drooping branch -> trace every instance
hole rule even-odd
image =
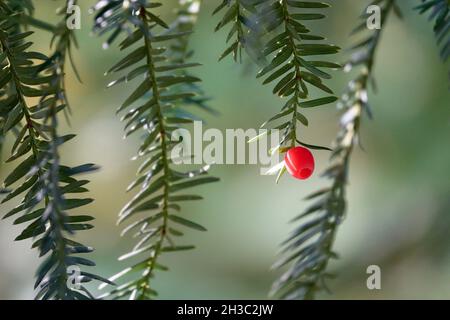
[[[260,65],[265,63],[265,57],[261,54],[263,47],[261,39],[263,31],[257,21],[257,6],[264,2],[260,0],[222,0],[222,2],[213,12],[213,16],[223,11],[223,16],[215,28],[216,32],[231,24],[231,28],[227,34],[226,43],[231,43],[224,51],[219,58],[220,61],[231,54],[235,62],[242,62],[244,50],[251,59],[256,63]]]
[[[280,112],[264,124],[287,119],[275,127],[283,132],[280,144],[280,154],[299,143],[312,149],[328,149],[303,143],[299,136],[298,124],[308,126],[308,121],[304,113],[306,109],[321,106],[338,100],[333,95],[307,101],[311,96],[309,87],[314,87],[328,94],[333,94],[332,90],[323,83],[323,79],[330,79],[331,75],[320,69],[326,68],[337,69],[340,65],[326,61],[308,61],[307,57],[329,55],[337,53],[340,49],[336,46],[322,43],[323,37],[311,34],[304,21],[318,20],[326,18],[324,14],[315,12],[328,8],[329,4],[317,2],[285,1],[270,2],[259,14],[259,18],[268,32],[274,33],[265,46],[264,55],[269,56],[276,52],[269,65],[264,68],[258,73],[258,77],[267,77],[262,84],[276,83],[272,93],[288,99]]]
[[[115,73],[125,71],[125,75],[110,83],[109,87],[124,83],[136,78],[140,78],[140,84],[117,110],[125,113],[121,120],[125,122],[125,136],[138,132],[145,134],[135,159],[145,159],[138,170],[138,177],[127,189],[141,188],[119,214],[119,224],[138,218],[126,227],[121,235],[132,232],[138,241],[132,251],[122,256],[119,260],[131,259],[138,256],[144,256],[140,261],[109,279],[113,281],[127,275],[140,273],[131,280],[104,295],[116,298],[128,297],[132,299],[150,299],[155,297],[157,293],[152,286],[152,280],[157,270],[168,270],[160,261],[163,253],[175,251],[192,249],[193,246],[176,246],[174,238],[183,234],[178,228],[182,226],[201,231],[205,228],[175,213],[181,210],[180,202],[202,199],[189,193],[176,194],[198,185],[217,181],[216,177],[204,177],[205,169],[185,173],[175,170],[171,151],[177,142],[171,141],[171,135],[184,124],[193,122],[193,117],[188,114],[180,112],[182,107],[191,104],[201,104],[199,100],[192,100],[197,97],[198,87],[192,85],[201,80],[189,74],[186,70],[199,65],[188,62],[187,39],[192,30],[194,20],[186,21],[183,17],[185,11],[180,10],[178,16],[182,18],[169,26],[159,17],[154,10],[162,4],[141,0],[132,2],[116,1],[101,1],[94,7],[96,11],[94,31],[100,34],[113,31],[106,43],[108,47],[120,34],[125,34],[125,39],[119,44],[120,50],[126,50],[132,45],[137,45],[135,49],[110,69],[108,73]],[[194,14],[199,1],[187,1],[189,18]],[[160,45],[166,43],[167,47]]]
[[[33,247],[38,248],[40,255],[47,257],[38,270],[35,286],[38,290],[36,299],[85,299],[94,298],[82,284],[94,280],[107,281],[98,276],[81,271],[81,265],[93,266],[94,262],[76,255],[94,250],[77,242],[72,239],[75,231],[89,229],[93,226],[84,222],[94,219],[89,216],[71,216],[66,211],[91,203],[91,199],[67,198],[72,194],[79,194],[89,191],[84,187],[88,180],[78,180],[73,176],[96,169],[92,164],[72,168],[61,165],[58,149],[64,143],[74,137],[74,135],[58,136],[57,131],[58,123],[57,114],[66,108],[65,90],[62,86],[64,74],[63,60],[66,53],[56,50],[51,59],[40,52],[27,51],[33,44],[26,39],[33,32],[24,32],[17,25],[17,16],[11,7],[4,5],[0,11],[1,18],[0,29],[1,57],[0,62],[3,66],[0,75],[2,88],[8,95],[0,104],[6,115],[6,120],[2,131],[7,132],[17,128],[18,132],[8,162],[21,161],[4,181],[4,187],[11,188],[22,179],[23,183],[8,192],[2,202],[6,202],[26,193],[18,205],[7,213],[4,218],[10,217],[22,213],[13,223],[18,224],[30,223],[15,240],[34,239]],[[35,98],[38,103],[32,107],[30,98]],[[20,159],[27,156],[26,160]]]
[[[433,29],[435,33],[438,45],[442,47],[440,53],[441,57],[443,61],[447,61],[450,56],[450,2],[447,0],[421,0],[422,3],[415,8],[420,12],[420,14],[430,13],[429,19],[434,21],[434,25]]]
[[[324,176],[331,180],[331,186],[313,193],[306,199],[316,201],[293,221],[302,221],[301,225],[293,231],[291,235],[284,243],[284,249],[285,257],[277,263],[277,268],[291,263],[289,268],[274,285],[273,292],[280,292],[282,297],[289,299],[313,299],[318,291],[327,290],[326,279],[333,277],[327,271],[330,259],[337,258],[337,254],[332,250],[338,227],[344,218],[346,210],[346,188],[350,159],[354,146],[358,144],[361,119],[364,112],[370,113],[367,95],[368,87],[373,74],[376,52],[379,47],[381,35],[387,19],[395,7],[395,0],[385,0],[373,2],[381,6],[382,24],[383,28],[371,32],[369,36],[354,47],[352,56],[345,68],[348,72],[354,67],[362,66],[360,76],[350,82],[347,91],[342,97],[340,103],[345,110],[340,122],[341,129],[335,142],[331,158],[333,164],[324,172]],[[360,25],[354,31],[359,32],[365,30],[367,14],[363,14]]]
[[[323,43],[324,37],[311,34],[304,21],[312,21],[327,18],[323,13],[317,13],[328,8],[328,4],[320,2],[257,0],[253,1],[241,0],[231,1],[225,0],[214,12],[228,8],[218,26],[219,29],[233,22],[232,28],[228,40],[235,34],[237,39],[225,53],[234,52],[235,59],[239,48],[245,47],[247,51],[260,51],[258,62],[268,61],[258,74],[258,78],[265,77],[263,84],[274,83],[273,93],[280,97],[287,99],[281,111],[267,121],[263,126],[272,125],[272,129],[281,130],[281,140],[277,148],[271,151],[282,154],[299,143],[311,149],[330,150],[327,148],[306,143],[299,137],[300,125],[308,126],[308,121],[305,115],[306,109],[325,105],[337,100],[330,88],[326,86],[323,80],[330,79],[331,75],[322,69],[339,69],[340,65],[322,59],[318,60],[308,60],[310,56],[332,55],[339,51],[339,47]],[[331,95],[310,100],[310,88],[318,89]],[[286,170],[284,166],[280,170],[278,165],[275,169],[279,169],[277,181]],[[260,50],[253,43],[265,43]],[[241,40],[250,38],[258,40],[252,42]],[[240,36],[239,30],[244,30],[244,37]],[[242,23],[247,29],[242,28]]]

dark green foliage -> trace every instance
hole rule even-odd
[[[282,296],[289,299],[313,299],[316,293],[321,290],[328,290],[325,281],[333,276],[326,271],[330,259],[337,258],[337,254],[333,252],[333,245],[337,230],[344,217],[346,209],[346,201],[345,194],[349,171],[350,159],[354,146],[358,144],[361,118],[364,112],[371,114],[368,103],[367,92],[372,75],[376,52],[383,28],[379,30],[370,31],[369,35],[352,48],[352,57],[346,65],[346,71],[350,71],[352,67],[361,66],[361,73],[357,78],[351,81],[339,104],[344,111],[340,121],[341,129],[335,142],[331,158],[333,162],[323,175],[332,181],[331,186],[315,192],[306,198],[314,201],[305,211],[293,220],[303,222],[290,236],[284,243],[285,258],[279,261],[275,266],[279,267],[292,262],[291,266],[274,286],[273,291],[282,291]],[[382,22],[383,26],[390,13],[396,8],[394,0],[378,0],[371,3],[381,6]],[[367,16],[365,12],[361,17],[361,24],[355,28],[354,33],[365,31]]]
[[[162,4],[143,0],[138,0],[125,6],[123,1],[100,1],[95,8],[96,12],[94,31],[101,34],[111,31],[111,35],[106,42],[107,47],[121,34],[127,35],[119,44],[120,49],[129,51],[126,56],[111,68],[108,73],[123,73],[125,74],[109,84],[110,87],[136,79],[138,83],[126,101],[118,108],[117,112],[124,112],[122,119],[125,123],[125,136],[138,132],[144,136],[135,159],[143,159],[136,180],[129,186],[128,191],[140,187],[138,192],[119,214],[119,223],[131,221],[121,234],[133,233],[138,242],[132,250],[118,259],[121,260],[143,256],[138,262],[109,279],[113,281],[127,275],[139,273],[129,281],[124,283],[105,295],[116,299],[126,297],[133,299],[151,299],[157,295],[151,284],[151,279],[157,270],[167,270],[167,267],[161,264],[160,257],[164,252],[192,249],[192,246],[178,246],[173,239],[183,234],[181,230],[184,227],[201,231],[206,229],[186,218],[180,212],[180,202],[202,199],[188,191],[191,187],[216,181],[216,178],[205,176],[207,168],[190,172],[180,172],[174,168],[171,150],[179,141],[171,141],[172,133],[186,123],[192,122],[194,117],[182,108],[191,105],[203,106],[204,100],[196,98],[200,90],[195,84],[201,80],[189,74],[187,70],[198,65],[187,61],[191,54],[187,48],[187,39],[192,30],[196,12],[192,6],[200,5],[198,0],[187,1],[186,6],[178,11],[178,20],[170,26],[159,17],[156,10]]]
[[[125,136],[140,132],[142,139],[135,159],[143,159],[136,178],[127,190],[139,190],[119,214],[119,223],[128,223],[122,234],[131,233],[137,240],[133,249],[118,260],[138,259],[109,280],[87,272],[71,274],[81,266],[93,266],[93,262],[81,256],[94,250],[73,240],[75,231],[91,229],[93,217],[85,215],[69,215],[69,210],[83,207],[93,201],[83,195],[89,182],[76,176],[97,169],[92,163],[72,168],[60,164],[59,149],[61,145],[73,139],[74,135],[58,135],[61,111],[69,121],[70,111],[64,78],[69,61],[76,75],[80,79],[72,60],[72,51],[77,45],[75,34],[66,27],[68,5],[77,5],[77,0],[67,0],[57,12],[61,19],[55,26],[34,17],[35,6],[31,0],[0,0],[0,149],[5,135],[14,137],[14,144],[7,162],[16,163],[0,189],[4,203],[21,196],[21,200],[4,218],[15,217],[14,224],[26,225],[15,240],[34,239],[33,245],[45,259],[38,270],[35,287],[38,299],[93,299],[83,283],[99,280],[105,285],[120,278],[122,284],[103,295],[115,298],[150,299],[156,296],[152,281],[156,271],[169,269],[160,262],[164,252],[191,250],[191,245],[177,245],[175,238],[183,235],[184,228],[205,231],[204,227],[186,218],[181,212],[181,202],[203,199],[189,191],[193,187],[217,181],[206,174],[208,167],[187,173],[176,169],[171,151],[179,141],[171,141],[172,133],[195,120],[192,108],[213,112],[207,105],[207,99],[199,84],[201,80],[191,72],[200,64],[191,62],[193,51],[189,49],[189,40],[197,19],[201,0],[179,0],[175,21],[169,24],[159,17],[157,9],[163,4],[147,0],[101,0],[94,7],[95,16],[94,33],[108,36],[104,46],[108,47],[121,38],[119,46],[125,56],[107,72],[120,75],[107,86],[135,84],[129,96],[117,110],[125,124]],[[337,54],[339,47],[324,43],[325,38],[310,30],[310,22],[325,19],[329,4],[318,1],[274,0],[222,0],[213,13],[222,15],[214,31],[230,28],[226,38],[227,46],[220,59],[232,55],[235,61],[241,61],[243,51],[262,68],[257,77],[273,87],[272,92],[286,101],[281,110],[264,124],[282,131],[282,139],[274,151],[282,154],[298,144],[316,150],[332,150],[306,143],[300,138],[302,126],[308,126],[306,110],[335,102],[337,98],[325,82],[331,78],[329,69],[339,69],[340,65],[320,57]],[[343,114],[340,120],[340,130],[333,146],[330,165],[323,175],[331,181],[330,186],[313,193],[306,198],[314,203],[293,220],[302,222],[283,244],[283,256],[274,266],[289,268],[273,285],[272,294],[285,299],[313,299],[318,291],[327,289],[328,263],[338,255],[333,252],[334,238],[346,212],[346,189],[352,152],[359,143],[360,126],[365,114],[370,118],[372,113],[368,103],[369,85],[374,84],[373,70],[382,30],[368,32],[352,49],[345,71],[356,67],[360,70],[338,102]],[[423,0],[416,8],[421,14],[429,13],[441,51],[442,60],[448,60],[450,52],[449,0]],[[27,39],[34,27],[53,33],[50,56],[30,50],[34,45]],[[381,6],[383,26],[391,13],[401,16],[396,0],[372,0],[370,4]],[[363,13],[354,33],[362,33],[366,28],[367,13]],[[284,166],[279,172],[277,181],[285,171]]]
[[[298,137],[299,125],[308,126],[308,121],[305,115],[305,109],[325,105],[337,100],[332,90],[325,85],[324,80],[332,78],[330,74],[322,69],[338,69],[341,65],[319,58],[313,59],[309,57],[335,54],[339,51],[339,47],[323,43],[324,37],[312,34],[306,23],[310,21],[319,20],[327,17],[320,12],[329,7],[327,3],[283,0],[281,1],[264,0],[260,1],[250,1],[246,8],[253,13],[252,20],[263,31],[259,31],[259,42],[264,43],[262,54],[265,60],[269,61],[258,73],[257,78],[265,77],[263,84],[273,84],[272,92],[278,96],[287,100],[280,112],[266,122],[263,126],[274,123],[273,128],[281,130],[281,140],[279,146],[273,152],[283,153],[297,144],[305,145],[313,149],[326,149],[328,148],[307,144]],[[318,89],[329,95],[321,98],[311,98],[310,88]],[[219,26],[225,26],[229,21],[227,11]],[[279,172],[278,178],[287,170],[283,167]],[[225,1],[216,11],[220,10],[229,1]],[[234,21],[242,21],[239,15]],[[239,7],[239,1],[233,5]]]
[[[322,59],[311,59],[310,56],[320,56],[334,54],[339,51],[339,47],[323,43],[324,37],[312,34],[305,22],[323,19],[327,16],[321,13],[330,5],[320,2],[288,1],[289,0],[275,1],[267,0],[259,13],[259,20],[270,35],[263,52],[270,59],[270,63],[259,72],[257,78],[264,77],[263,84],[273,84],[273,93],[287,100],[281,111],[267,122],[277,121],[279,124],[274,127],[281,130],[280,153],[284,153],[286,149],[294,146],[298,143],[304,143],[298,137],[299,125],[308,126],[308,121],[305,115],[305,109],[320,106],[334,102],[338,99],[333,95],[333,91],[324,84],[324,80],[332,78],[330,74],[322,69],[335,69],[340,67],[339,65]],[[322,98],[315,98],[311,99],[310,88],[316,88],[329,95]]]
[[[170,43],[168,57],[173,64],[178,65],[187,64],[195,52],[189,48],[190,33],[192,32],[197,21],[201,4],[201,0],[188,0],[184,5],[180,5],[177,12],[177,18],[174,22],[171,27],[172,32],[183,33],[188,33],[183,37],[179,37],[175,39]],[[178,92],[188,91],[195,94],[193,95],[185,96],[179,104],[187,106],[192,105],[197,107],[202,110],[206,111],[213,114],[218,114],[215,110],[209,107],[207,103],[209,99],[205,94],[198,82],[190,82],[185,84],[181,83],[177,88]],[[177,72],[181,75],[191,77],[190,68],[177,68]]]
[[[243,48],[255,63],[262,64],[266,61],[262,51],[261,37],[263,31],[257,21],[258,17],[256,6],[264,2],[266,0],[222,0],[222,3],[214,10],[213,15],[223,11],[224,13],[222,18],[215,28],[216,32],[231,24],[231,28],[227,35],[226,42],[230,43],[218,60],[220,60],[232,54],[234,61],[242,61],[242,50]]]
[[[450,53],[450,2],[447,0],[422,0],[422,4],[421,4],[415,8],[422,14],[426,13],[430,13],[430,20],[434,20],[434,30],[438,43],[442,48],[440,53],[441,57],[444,61],[448,60]]]
[[[55,31],[54,30],[54,26],[42,20],[37,19],[33,16],[35,9],[35,7],[32,0],[6,0],[4,6],[9,8],[14,14],[14,18],[16,21],[16,28],[28,29],[30,27],[34,27],[51,32]]]
[[[8,11],[21,14],[33,15],[35,9],[33,4],[31,0],[5,0],[7,1],[3,1],[0,5],[4,11]]]
[[[257,78],[265,78],[263,84],[273,84],[273,93],[287,100],[280,112],[267,121],[263,126],[274,123],[273,128],[281,130],[281,141],[274,152],[284,153],[298,144],[305,146],[311,149],[326,150],[330,149],[305,143],[299,136],[300,125],[308,126],[308,121],[305,115],[305,109],[326,105],[337,100],[332,91],[324,82],[332,77],[325,69],[339,69],[341,65],[318,58],[309,58],[315,56],[319,57],[335,54],[341,49],[337,46],[323,43],[324,37],[312,33],[305,23],[326,18],[325,11],[330,5],[326,3],[286,0],[275,1],[271,0],[253,1],[225,1],[215,11],[215,13],[228,8],[216,29],[217,30],[228,24],[233,23],[232,28],[227,40],[231,39],[236,33],[236,39],[221,57],[233,52],[236,60],[240,47],[245,47],[244,26],[249,29],[248,34],[257,34],[258,42],[265,43],[261,54],[268,62],[258,73]],[[295,253],[280,263],[281,266],[298,258],[290,270],[275,283],[272,292],[284,298],[306,298],[310,296],[308,287],[316,287],[317,280],[309,278],[309,272],[323,262],[324,258],[313,252],[315,245],[308,242],[316,236],[318,230],[327,230],[338,223],[337,219],[327,221],[317,219],[299,228],[286,243],[287,250],[291,250]],[[329,95],[322,97],[311,97],[311,87]],[[283,166],[279,172],[277,181],[287,169]],[[256,32],[251,28],[255,25],[263,31]],[[247,19],[246,13],[252,17]]]
[[[80,76],[77,70],[73,60],[73,56],[72,52],[74,48],[78,48],[78,45],[76,37],[75,32],[67,27],[67,21],[70,17],[68,13],[68,7],[73,6],[78,4],[78,0],[68,0],[65,4],[57,10],[58,15],[61,16],[61,20],[53,29],[53,37],[50,44],[55,47],[53,53],[50,57],[50,61],[57,62],[57,64],[63,68],[67,67],[66,66],[66,60],[68,59],[75,74],[78,80],[81,82]],[[65,92],[65,77],[60,77],[61,82],[60,86],[63,92]],[[68,104],[66,96],[65,98],[66,104]],[[67,114],[65,114],[67,119]],[[66,70],[62,70],[63,72]]]
[[[339,51],[339,47],[323,43],[324,37],[312,34],[306,23],[312,21],[323,19],[327,16],[323,12],[328,8],[329,4],[318,2],[292,1],[284,0],[280,1],[264,1],[259,10],[258,15],[260,23],[269,35],[263,53],[271,62],[258,73],[258,77],[265,78],[263,84],[274,83],[273,93],[287,100],[281,111],[264,124],[278,122],[273,128],[281,130],[281,140],[278,147],[274,152],[284,153],[298,144],[314,149],[324,150],[328,148],[306,144],[299,136],[300,125],[308,126],[308,121],[305,115],[305,109],[326,105],[337,100],[330,88],[325,85],[324,80],[330,79],[331,75],[323,69],[338,69],[341,65],[318,58],[309,58],[315,56],[319,57],[335,54]],[[288,272],[279,279],[274,285],[272,293],[283,298],[308,298],[307,286],[316,285],[311,283],[311,279],[307,278],[310,268],[314,263],[319,264],[323,260],[311,251],[314,245],[309,245],[309,241],[315,237],[315,232],[325,225],[315,220],[312,224],[307,224],[298,229],[294,235],[286,242],[287,249],[296,252],[288,260],[281,263],[282,265],[299,257]],[[316,98],[311,97],[312,87],[329,95]],[[278,179],[286,170],[284,166],[279,172]]]
[[[65,50],[63,33],[55,36],[57,47],[51,58],[41,53],[27,50],[33,45],[27,38],[33,32],[23,31],[18,22],[17,15],[11,7],[2,4],[0,11],[0,64],[2,68],[0,72],[2,99],[0,103],[1,113],[4,118],[3,133],[16,132],[15,141],[7,162],[14,162],[18,163],[4,181],[4,187],[10,189],[2,203],[23,195],[18,205],[8,212],[3,218],[15,217],[14,224],[28,224],[15,240],[34,239],[32,248],[38,248],[40,256],[45,258],[36,275],[37,299],[88,299],[93,298],[83,284],[95,280],[102,280],[98,276],[81,271],[80,267],[96,265],[91,261],[78,255],[94,250],[77,242],[72,239],[75,231],[89,229],[93,227],[88,222],[94,219],[89,216],[70,216],[68,210],[81,207],[91,202],[90,198],[80,198],[79,194],[87,192],[86,186],[88,180],[77,180],[76,175],[93,171],[96,167],[90,164],[72,168],[61,165],[58,150],[61,145],[72,139],[75,135],[57,136],[58,120],[57,114],[67,107],[63,85]],[[30,98],[35,98],[36,104],[31,105]],[[71,274],[79,269],[79,274]]]

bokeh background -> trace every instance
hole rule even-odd
[[[353,157],[348,195],[349,205],[347,217],[338,233],[336,248],[341,258],[331,264],[331,269],[339,276],[329,284],[334,294],[321,294],[319,298],[356,299],[450,299],[450,146],[450,97],[448,89],[448,65],[443,65],[439,59],[431,24],[411,8],[420,1],[399,1],[404,13],[404,20],[392,17],[385,29],[375,71],[378,82],[378,94],[370,93],[371,104],[375,113],[374,121],[364,121],[362,133],[364,151],[357,149]],[[206,200],[184,206],[185,214],[208,228],[206,233],[188,232],[182,243],[197,245],[197,250],[163,256],[165,264],[170,266],[170,272],[160,272],[153,282],[162,299],[266,299],[271,283],[280,273],[269,269],[277,256],[278,246],[292,228],[287,222],[308,204],[301,200],[308,193],[328,183],[317,174],[327,166],[328,154],[316,151],[317,172],[312,179],[302,183],[286,175],[277,186],[274,177],[259,175],[259,167],[247,165],[225,165],[213,167],[212,173],[222,178],[222,182],[197,189]],[[79,238],[97,249],[91,257],[97,261],[96,272],[109,277],[127,264],[116,260],[132,246],[132,239],[119,237],[120,228],[115,223],[117,214],[122,206],[131,196],[123,191],[134,176],[138,163],[130,161],[139,143],[136,139],[122,140],[122,125],[115,115],[115,109],[131,90],[131,86],[106,90],[105,86],[111,79],[102,75],[121,55],[117,49],[101,50],[101,40],[90,34],[92,16],[87,13],[94,0],[82,0],[82,29],[77,32],[81,50],[75,52],[75,59],[84,83],[79,83],[71,72],[68,76],[69,95],[74,111],[71,126],[63,125],[63,133],[74,132],[78,134],[76,141],[68,144],[63,151],[65,162],[73,165],[90,162],[100,165],[101,170],[91,175],[91,196],[97,200],[87,208],[96,218],[94,230],[78,234]],[[212,33],[218,18],[210,15],[219,0],[206,0],[191,44],[196,51],[195,60],[204,64],[195,71],[204,81],[203,88],[212,98],[210,105],[220,112],[220,116],[205,115],[208,128],[256,128],[280,109],[282,102],[271,94],[270,89],[254,79],[255,69],[248,64],[236,65],[229,59],[217,64],[217,58],[223,50],[226,33]],[[0,222],[0,299],[32,299],[34,271],[40,262],[29,241],[13,243],[20,230],[9,219]],[[315,24],[332,42],[347,48],[353,43],[349,35],[366,1],[338,0],[326,23]],[[329,146],[337,131],[338,110],[331,105],[307,112],[311,125],[304,133],[305,140]],[[55,11],[61,1],[39,0],[36,4],[36,16],[50,22],[57,22]],[[382,272],[382,291],[369,291],[366,287],[366,267],[372,264],[380,265]],[[351,75],[337,73],[330,85],[337,93],[342,92]],[[37,50],[48,51],[49,36],[41,31],[32,36]],[[2,164],[0,170],[2,179],[12,166]],[[3,160],[12,142],[6,141]],[[1,205],[0,215],[7,211],[8,205]],[[169,8],[163,15],[174,15]],[[166,1],[166,8],[176,1]],[[339,59],[345,60],[345,50]]]

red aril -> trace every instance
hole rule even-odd
[[[314,158],[312,154],[308,149],[303,147],[298,146],[288,150],[285,156],[285,164],[288,172],[295,178],[303,180],[309,178],[312,174],[314,170],[315,165]]]

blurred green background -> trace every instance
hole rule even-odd
[[[349,205],[347,218],[338,233],[336,248],[342,258],[332,263],[331,268],[339,277],[329,283],[334,294],[322,294],[319,298],[362,299],[450,298],[450,147],[450,95],[448,89],[448,66],[441,63],[430,23],[411,9],[418,1],[400,1],[404,16],[403,21],[393,16],[387,25],[377,58],[376,75],[378,82],[378,94],[370,93],[370,101],[375,113],[374,121],[364,121],[362,135],[364,151],[357,149],[353,157],[348,195]],[[198,246],[196,250],[163,256],[165,264],[170,266],[170,272],[160,272],[153,282],[162,299],[266,299],[271,283],[280,273],[269,269],[277,257],[278,245],[293,227],[287,222],[307,205],[301,198],[328,182],[318,175],[327,165],[328,153],[316,152],[317,172],[309,181],[301,182],[286,175],[277,186],[274,177],[259,175],[259,166],[225,165],[214,167],[211,172],[223,181],[197,190],[206,200],[184,206],[184,213],[208,228],[206,233],[188,232],[181,242]],[[120,228],[115,224],[117,213],[131,196],[123,191],[134,176],[138,163],[130,161],[137,147],[137,139],[122,140],[122,126],[115,114],[115,109],[133,88],[129,86],[106,90],[105,86],[111,79],[102,75],[122,54],[114,47],[106,51],[101,49],[101,40],[90,34],[92,16],[87,13],[94,0],[82,0],[83,23],[78,35],[80,50],[74,55],[84,83],[78,83],[72,72],[68,76],[69,97],[74,111],[71,127],[64,125],[62,133],[74,132],[78,134],[76,141],[68,144],[63,151],[64,162],[75,165],[90,161],[100,165],[101,170],[91,175],[91,196],[97,200],[87,208],[96,218],[96,229],[78,234],[79,238],[97,249],[92,257],[97,263],[96,272],[107,277],[119,271],[129,262],[118,262],[117,257],[131,248],[133,240],[119,237]],[[218,18],[210,14],[219,1],[206,0],[191,44],[196,52],[194,60],[204,64],[194,72],[203,79],[203,88],[213,99],[210,104],[222,114],[218,117],[206,115],[207,127],[220,128],[255,128],[280,110],[283,102],[271,95],[271,90],[254,79],[254,68],[234,64],[230,59],[217,64],[217,58],[223,50],[226,33],[212,33]],[[13,243],[20,229],[7,220],[0,222],[0,299],[31,299],[34,271],[40,262],[35,252],[29,249],[31,241]],[[314,24],[330,41],[347,48],[355,41],[348,36],[366,1],[340,0],[330,12],[328,22]],[[306,141],[328,146],[336,134],[339,113],[333,105],[307,112],[311,125],[303,133]],[[38,0],[36,4],[36,16],[53,23],[57,21],[55,11],[60,1]],[[382,290],[369,291],[366,287],[366,267],[372,264],[380,265],[382,272]],[[352,76],[336,72],[336,78],[329,84],[338,95]],[[32,36],[37,50],[48,51],[49,36],[41,31]],[[1,164],[2,179],[12,166]],[[2,159],[10,149],[11,141],[7,141]],[[1,216],[13,204],[0,207]],[[168,9],[174,1],[165,1]],[[171,9],[162,15],[173,15]],[[345,50],[339,60],[345,61]]]

